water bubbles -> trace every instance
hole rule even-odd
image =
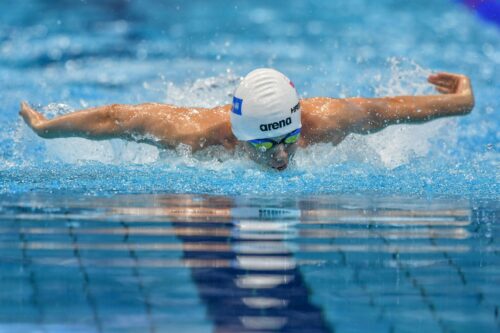
[[[203,148],[207,140],[205,139],[207,138],[203,138],[199,139],[199,145],[202,149]]]
[[[193,82],[178,86],[171,82],[167,84],[167,92],[166,101],[171,104],[188,106],[193,105],[208,107],[223,105],[230,103],[230,99],[227,97],[231,95],[241,78],[233,74],[232,71],[226,71],[226,73],[215,77],[201,78],[197,79]]]
[[[64,64],[64,68],[66,72],[66,75],[70,76],[74,76],[79,74],[78,73],[81,69],[81,63],[75,60],[67,60]]]
[[[251,10],[249,14],[249,17],[252,22],[256,24],[263,24],[268,22],[272,22],[275,16],[273,11],[269,9],[265,8],[256,8],[252,10]]]
[[[63,103],[50,103],[42,109],[42,113],[49,118],[51,118],[65,114],[74,111],[70,106]]]
[[[389,6],[381,5],[376,10],[365,13],[365,24],[343,24],[353,22],[359,6],[349,2],[324,2],[328,11],[321,9],[313,15],[295,12],[292,17],[285,16],[273,2],[247,11],[248,5],[226,6],[231,14],[209,25],[202,24],[205,18],[226,15],[214,6],[207,6],[197,26],[179,16],[180,9],[189,14],[192,5],[187,2],[181,6],[169,5],[170,11],[157,12],[150,8],[143,8],[140,16],[132,21],[121,20],[117,13],[109,11],[92,23],[75,17],[71,19],[56,12],[41,16],[28,27],[0,29],[0,54],[5,65],[0,72],[1,78],[6,82],[4,128],[0,139],[3,149],[0,159],[2,170],[15,169],[24,183],[34,183],[33,188],[50,188],[51,184],[37,179],[20,167],[29,164],[35,169],[44,169],[43,161],[47,161],[53,179],[75,169],[69,182],[76,185],[88,174],[88,188],[114,188],[126,191],[147,191],[149,187],[165,191],[218,191],[222,193],[312,193],[317,192],[378,190],[393,193],[398,190],[415,193],[423,189],[443,193],[491,193],[495,191],[494,182],[498,126],[494,116],[498,109],[496,65],[498,61],[498,29],[482,24],[472,16],[448,6],[446,20],[442,20],[442,11],[423,10],[408,3],[401,6],[416,10],[399,22],[382,20],[389,12]],[[436,93],[426,79],[431,70],[461,71],[472,76],[477,96],[476,110],[466,117],[438,120],[417,126],[403,125],[393,126],[369,136],[350,135],[340,145],[320,144],[298,151],[294,163],[283,173],[272,172],[248,160],[243,153],[210,146],[203,139],[198,143],[206,149],[194,153],[183,146],[176,151],[160,150],[153,146],[117,140],[99,142],[73,138],[50,140],[41,139],[17,119],[16,107],[21,96],[44,104],[63,101],[82,108],[109,103],[132,103],[153,100],[177,105],[210,107],[230,103],[232,94],[243,75],[253,68],[267,64],[282,70],[305,88],[301,97],[315,96],[350,97],[357,94],[363,96],[412,95]],[[50,104],[41,111],[50,117],[74,111],[66,104]],[[380,22],[378,31],[365,28]],[[398,54],[409,54],[412,58],[391,57]],[[478,38],[463,42],[467,34]],[[420,21],[431,22],[423,30]],[[464,174],[473,174],[474,179],[465,179]],[[233,8],[246,15],[235,15]],[[461,26],[458,36],[452,34]],[[249,21],[257,23],[250,29]]]
[[[62,56],[62,52],[61,49],[57,48],[53,48],[49,50],[48,50],[47,54],[49,58],[55,61],[56,61],[60,60]]]
[[[375,90],[375,94],[378,96],[397,96],[413,94],[418,95],[427,94],[432,92],[431,86],[426,79],[431,73],[431,71],[422,67],[414,61],[406,58],[391,57],[387,59],[387,61],[390,67],[389,77],[386,81],[378,79],[378,77],[373,78]]]
[[[136,55],[137,59],[141,61],[146,60],[148,56],[148,53],[147,48],[143,47],[139,47],[137,50]]]
[[[485,55],[493,60],[499,59],[496,57],[498,54],[498,50],[490,43],[484,43],[482,46],[482,51]]]
[[[79,103],[82,108],[88,108],[89,106],[88,102],[86,100],[82,99],[81,100],[80,98]]]

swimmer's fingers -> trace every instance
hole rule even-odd
[[[437,86],[434,88],[439,92],[443,94],[449,94],[454,92],[454,91],[448,88]]]
[[[449,90],[445,93],[454,93],[461,94],[472,95],[472,88],[470,79],[466,75],[447,73],[437,73],[439,74],[429,75],[428,81],[438,87]]]
[[[432,82],[430,79],[429,82],[435,85],[435,89],[439,92],[445,94],[453,93],[454,92],[454,88],[450,83],[442,82],[436,82],[438,81]]]
[[[457,75],[445,73],[439,73],[434,75],[430,75],[428,79],[429,82],[436,85],[443,86],[451,88],[456,85],[459,79]]]
[[[437,90],[442,93],[452,93],[456,92],[461,78],[463,76],[449,73],[439,73],[437,74],[433,74],[428,77],[428,82],[435,85]]]
[[[43,115],[36,111],[32,108],[27,103],[23,101],[20,105],[20,111],[19,113],[27,124],[31,127],[34,128],[41,123],[46,120],[47,120]]]

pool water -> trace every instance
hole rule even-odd
[[[65,192],[104,195],[111,193],[198,193],[237,195],[267,193],[324,194],[367,193],[417,195],[460,195],[491,198],[498,196],[498,116],[499,58],[500,29],[458,2],[445,0],[433,0],[403,3],[397,0],[336,2],[278,1],[246,1],[230,5],[223,1],[200,1],[159,3],[155,1],[89,0],[78,2],[45,0],[0,4],[0,98],[2,102],[0,117],[0,193]],[[17,116],[20,100],[27,100],[49,117],[73,110],[104,104],[154,101],[193,106],[211,106],[230,103],[232,93],[240,78],[255,67],[273,66],[290,76],[302,97],[321,96],[376,96],[435,93],[425,79],[432,70],[465,73],[471,77],[476,95],[476,108],[466,117],[442,119],[423,125],[393,126],[371,136],[352,135],[336,148],[324,143],[299,152],[290,168],[282,173],[272,172],[255,164],[240,154],[230,155],[215,147],[193,155],[184,147],[165,152],[151,146],[117,140],[94,142],[79,138],[47,140],[37,138]]]
[[[500,280],[499,249],[499,144],[500,30],[497,22],[455,0],[394,1],[228,1],[26,0],[0,3],[0,306],[0,332],[486,332],[500,330],[498,284]],[[26,100],[48,117],[102,104],[157,102],[209,107],[228,103],[241,77],[256,67],[274,67],[290,76],[302,97],[392,96],[435,93],[425,79],[431,72],[446,71],[470,75],[477,103],[471,115],[436,120],[422,125],[398,125],[369,136],[351,135],[339,145],[321,144],[298,151],[292,164],[284,173],[266,169],[248,160],[240,150],[232,155],[215,146],[193,155],[185,146],[167,152],[148,145],[116,140],[94,142],[78,138],[43,140],[31,132],[18,116],[20,101]]]
[[[473,332],[497,332],[500,326],[499,309],[499,204],[491,201],[470,201],[453,198],[432,200],[405,197],[313,196],[283,199],[267,197],[234,197],[199,195],[124,195],[108,198],[24,195],[12,200],[3,200],[0,250],[2,291],[0,295],[0,332],[182,332]]]

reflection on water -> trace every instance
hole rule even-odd
[[[0,232],[0,332],[34,331],[110,332],[126,330],[135,332],[208,331],[223,332],[347,332],[370,331],[397,332],[494,332],[500,328],[498,284],[500,277],[498,234],[498,202],[471,202],[457,199],[428,201],[414,198],[308,197],[288,199],[167,195],[131,196],[105,198],[32,196],[2,198]]]

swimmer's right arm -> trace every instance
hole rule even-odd
[[[96,140],[102,140],[116,138],[152,143],[159,146],[170,147],[176,147],[180,142],[173,125],[158,112],[158,104],[126,105],[113,104],[79,111],[63,115],[49,120],[29,106],[26,102],[22,102],[20,114],[28,125],[41,137],[48,138],[81,137]]]

